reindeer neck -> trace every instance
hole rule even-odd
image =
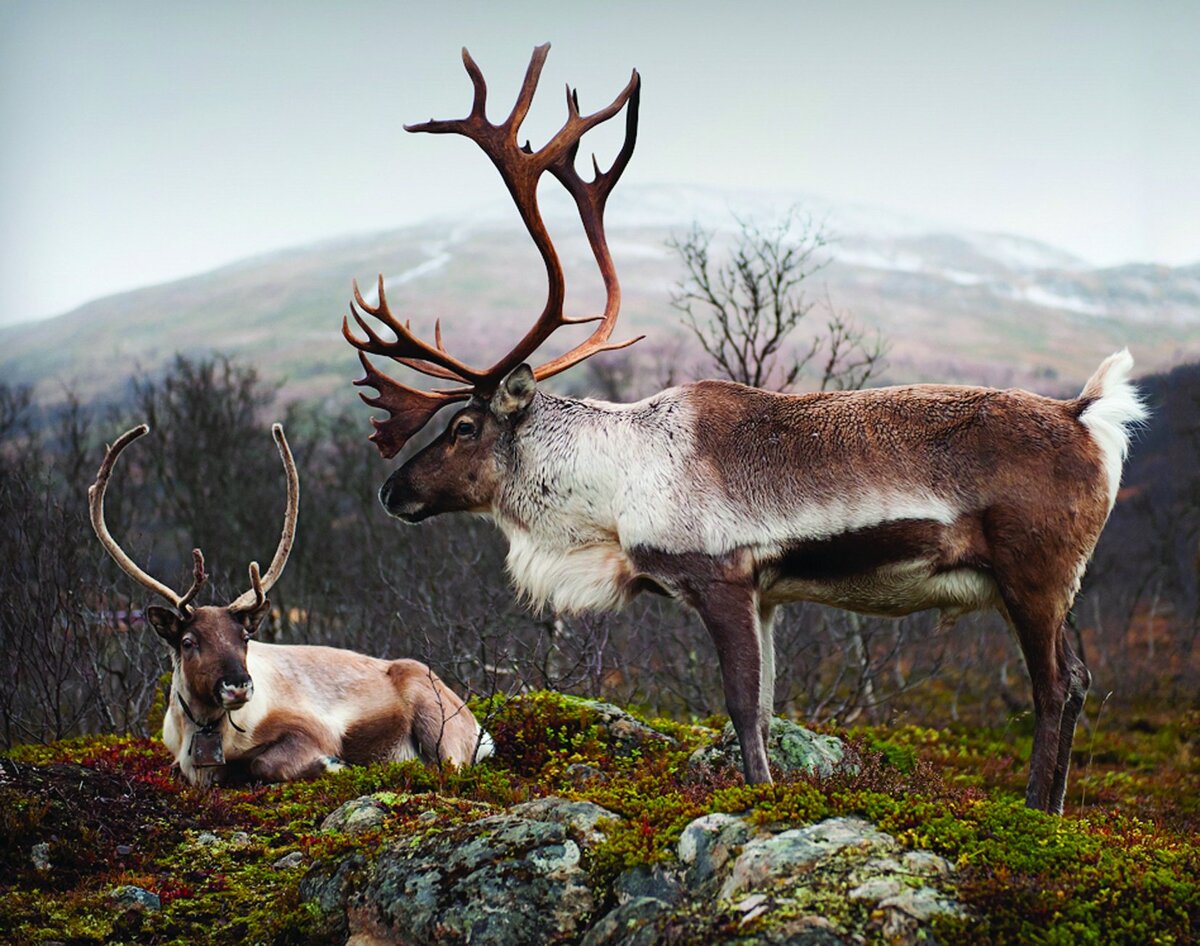
[[[627,404],[575,399],[539,393],[513,441],[507,461],[518,475],[505,477],[505,485],[493,511],[498,525],[511,537],[514,531],[528,532],[556,545],[615,541],[619,526],[616,499],[629,490],[630,480],[655,476],[650,466],[674,464],[674,455],[685,448],[687,426],[679,423],[679,415],[686,410],[673,388],[643,401]]]

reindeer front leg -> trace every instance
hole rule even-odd
[[[758,636],[760,644],[760,658],[761,666],[759,699],[762,716],[762,730],[764,740],[769,740],[769,726],[774,713],[774,704],[776,673],[774,651],[774,630],[775,606],[760,603],[758,613]]]
[[[758,595],[750,584],[717,580],[698,590],[692,602],[715,643],[721,670],[727,707],[742,750],[745,777],[748,784],[768,783],[772,781],[767,762],[765,735],[771,714],[763,706],[763,651],[761,645]]]
[[[263,737],[264,741],[251,754],[236,761],[246,781],[277,782],[313,778],[327,771],[335,771],[343,767],[341,762],[328,752],[316,735],[296,725],[295,718],[282,721],[277,726],[269,716],[255,731],[255,738]]]

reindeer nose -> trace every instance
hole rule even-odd
[[[400,475],[401,471],[397,470],[384,482],[379,491],[379,498],[381,503],[390,513],[395,514],[400,506],[405,502],[407,492],[405,478]]]
[[[223,706],[236,708],[250,701],[253,695],[253,681],[248,677],[241,680],[233,681],[223,680],[219,689],[220,698]]]
[[[415,522],[427,516],[424,504],[415,498],[408,477],[403,468],[393,473],[378,491],[380,501],[389,514],[408,522]]]

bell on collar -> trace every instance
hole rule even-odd
[[[207,732],[203,730],[198,730],[193,733],[188,752],[194,767],[199,768],[225,765],[221,733],[217,731]]]

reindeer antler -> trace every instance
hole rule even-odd
[[[91,522],[101,543],[121,568],[133,579],[168,601],[185,617],[193,611],[192,603],[207,579],[202,552],[193,548],[193,582],[188,591],[182,596],[148,574],[135,564],[114,539],[107,527],[104,514],[104,500],[107,486],[117,459],[128,445],[148,432],[150,427],[143,423],[123,434],[106,452],[95,481],[88,491]],[[235,611],[250,609],[261,603],[266,593],[279,578],[287,562],[293,543],[298,515],[299,485],[296,466],[281,425],[276,422],[271,429],[287,475],[287,502],[283,529],[279,544],[266,575],[259,578],[257,563],[252,563],[250,571],[252,588],[235,599],[228,607]]]
[[[620,307],[620,288],[604,233],[603,216],[606,199],[627,165],[636,142],[640,79],[635,69],[627,85],[610,105],[586,116],[580,114],[576,92],[567,88],[567,121],[541,149],[517,145],[520,126],[528,113],[550,45],[546,44],[535,49],[513,109],[504,121],[493,125],[486,117],[487,88],[481,71],[464,47],[463,62],[474,88],[473,108],[465,119],[429,121],[405,127],[407,131],[462,135],[477,143],[497,167],[544,262],[549,290],[543,312],[522,339],[490,368],[474,369],[447,353],[438,321],[433,346],[415,337],[408,322],[401,323],[388,309],[381,275],[378,284],[378,302],[373,306],[365,302],[355,283],[350,314],[367,337],[361,340],[351,332],[348,318],[343,321],[343,336],[358,349],[366,375],[354,384],[376,388],[378,397],[360,395],[367,404],[389,410],[388,421],[371,420],[377,429],[371,439],[388,459],[445,404],[478,395],[490,396],[510,371],[530,357],[557,329],[565,325],[599,322],[589,338],[559,357],[534,369],[536,379],[552,377],[598,352],[628,347],[643,336],[615,343],[609,341]],[[541,215],[536,193],[540,176],[547,170],[564,185],[574,200],[605,285],[607,305],[600,316],[570,317],[564,314],[565,282],[561,265]],[[612,117],[627,105],[625,142],[609,170],[602,173],[594,158],[595,178],[585,183],[573,166],[583,134]],[[378,371],[364,353],[384,355],[427,376],[458,382],[465,386],[424,392],[408,387]],[[396,337],[390,342],[371,329],[359,311],[382,322]]]
[[[248,610],[260,605],[265,595],[276,582],[284,570],[293,544],[298,516],[299,484],[296,465],[280,423],[272,425],[272,434],[284,466],[287,480],[287,502],[283,527],[278,546],[265,576],[258,580],[258,563],[251,563],[250,570],[252,588],[227,605],[231,611]]]
[[[132,442],[149,432],[149,425],[141,424],[127,431],[107,449],[95,481],[88,491],[90,516],[93,527],[102,544],[119,566],[133,579],[169,602],[184,616],[192,611],[192,603],[207,579],[202,552],[198,549],[193,549],[193,582],[188,591],[182,596],[144,571],[132,561],[111,535],[107,527],[104,512],[104,500],[107,486],[116,462],[123,450]]]

